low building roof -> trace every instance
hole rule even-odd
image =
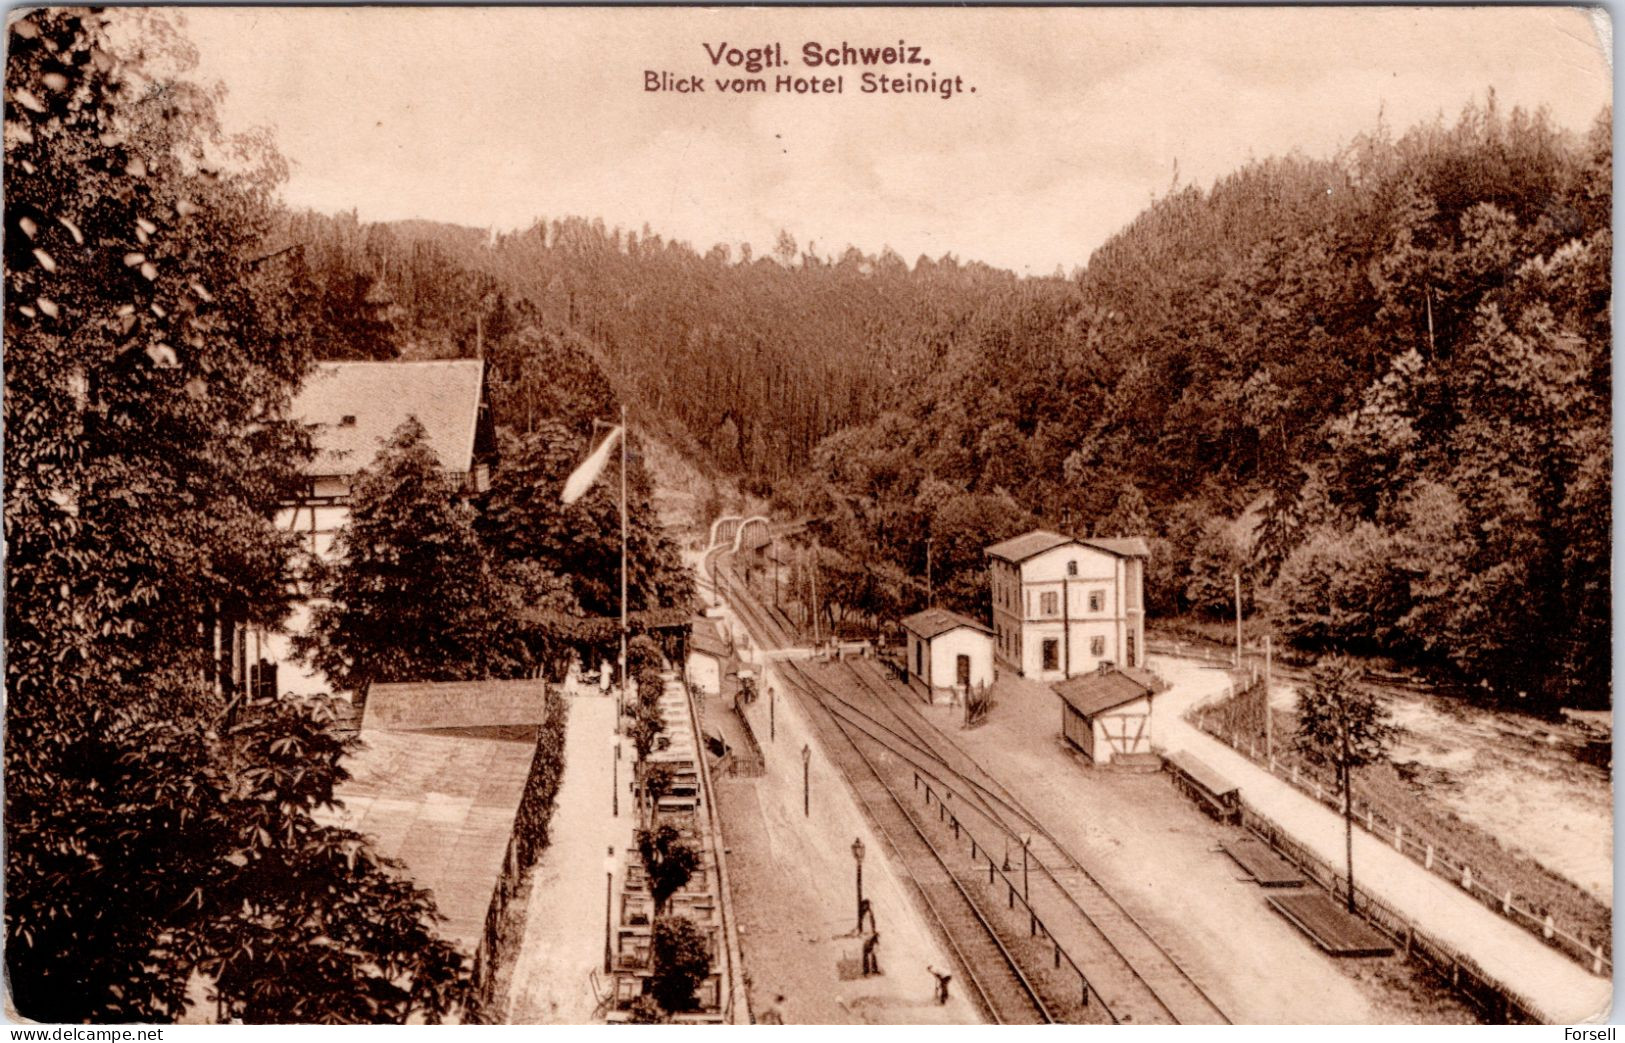
[[[440,931],[470,955],[479,948],[535,753],[534,727],[527,738],[494,739],[458,732],[371,731],[363,734],[363,746],[343,761],[352,778],[335,787],[338,806],[317,812],[318,821],[351,828],[371,838],[378,854],[401,859],[415,885],[430,890],[444,921]]]
[[[966,616],[940,608],[932,608],[904,618],[901,622],[903,628],[925,640],[929,640],[953,630],[961,628],[969,628],[984,634],[992,634],[990,628]]]
[[[1094,537],[1081,539],[1081,543],[1120,557],[1149,557],[1150,551],[1146,541],[1139,537],[1122,537],[1108,538]]]
[[[547,718],[549,685],[544,680],[515,680],[374,683],[368,690],[363,713],[362,731],[458,729],[541,725]]]
[[[317,453],[304,471],[313,476],[349,476],[368,466],[402,423],[414,416],[425,429],[428,443],[446,472],[463,473],[472,470],[485,364],[477,359],[448,360],[322,362],[315,365],[294,398],[290,412],[291,419],[313,426],[312,439]]]
[[[1026,559],[1068,544],[1078,544],[1120,557],[1149,557],[1149,549],[1144,539],[1138,537],[1124,538],[1080,538],[1040,529],[986,547],[986,555],[1018,564]]]
[[[731,653],[731,649],[721,635],[714,620],[706,617],[697,617],[692,620],[688,646],[689,651],[709,655],[719,660],[726,660]]]
[[[1220,796],[1237,791],[1238,787],[1227,778],[1193,755],[1185,751],[1176,750],[1167,754],[1166,760],[1215,796]]]
[[[1110,667],[1074,677],[1052,684],[1050,689],[1080,715],[1089,717],[1154,694],[1157,689],[1155,678],[1141,671]]]

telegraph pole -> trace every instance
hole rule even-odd
[[[1266,633],[1265,638],[1264,714],[1267,763],[1273,768],[1273,737],[1272,714],[1270,706],[1270,687],[1272,652],[1272,635]]]
[[[1236,627],[1236,669],[1240,669],[1242,665],[1242,626],[1241,593],[1241,578],[1238,570],[1234,576]]]
[[[620,583],[621,609],[620,661],[622,698],[623,704],[628,682],[628,585],[627,562],[628,526],[627,486],[627,442],[629,435],[627,424],[627,408],[624,402],[621,406],[621,426],[620,509],[621,543]]]
[[[926,543],[926,560],[928,609],[934,607],[933,578],[933,539],[928,537]]]
[[[820,644],[820,638],[818,612],[819,607],[817,586],[819,545],[815,537],[813,549],[811,578],[813,606],[813,622],[815,645]]]

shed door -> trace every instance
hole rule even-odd
[[[971,681],[971,664],[969,655],[960,654],[956,658],[956,677],[958,685],[968,688]]]

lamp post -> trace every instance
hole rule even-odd
[[[622,755],[622,749],[619,734],[613,734],[610,738],[612,753],[612,815],[618,818],[619,814],[618,793],[618,764]]]
[[[810,747],[804,743],[801,754],[804,772],[804,817],[810,816],[810,774],[809,770],[810,764]]]
[[[776,691],[774,687],[769,686],[770,708],[770,741],[776,740]]]
[[[615,865],[614,846],[608,846],[604,862],[604,867],[606,874],[606,901],[604,951],[604,969],[607,976],[612,970],[612,890]]]
[[[865,848],[860,838],[855,838],[851,848],[855,860],[856,872],[857,918],[857,924],[856,933],[862,934],[862,911],[863,903],[862,866]]]

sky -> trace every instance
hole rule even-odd
[[[1379,123],[1398,130],[1442,116],[1449,120],[1492,88],[1500,106],[1547,107],[1556,123],[1583,131],[1611,99],[1611,38],[1606,17],[1564,8],[873,9],[276,8],[191,8],[181,17],[200,54],[196,78],[225,85],[221,116],[229,129],[270,126],[292,172],[283,192],[288,204],[330,212],[354,209],[364,221],[421,218],[511,231],[540,218],[581,216],[686,241],[703,251],[718,241],[769,252],[782,228],[823,255],[891,247],[907,260],[947,253],[1037,275],[1074,267],[1173,183],[1205,186],[1252,159],[1294,152],[1323,158]],[[778,43],[786,65],[761,71],[767,93],[719,94],[715,79],[751,75],[710,55]],[[802,47],[897,46],[924,65],[808,67]],[[863,94],[861,75],[878,71],[890,77],[955,79],[955,93]],[[821,79],[840,75],[842,93],[776,91],[779,76]],[[702,78],[703,94],[646,90],[649,73]]]

